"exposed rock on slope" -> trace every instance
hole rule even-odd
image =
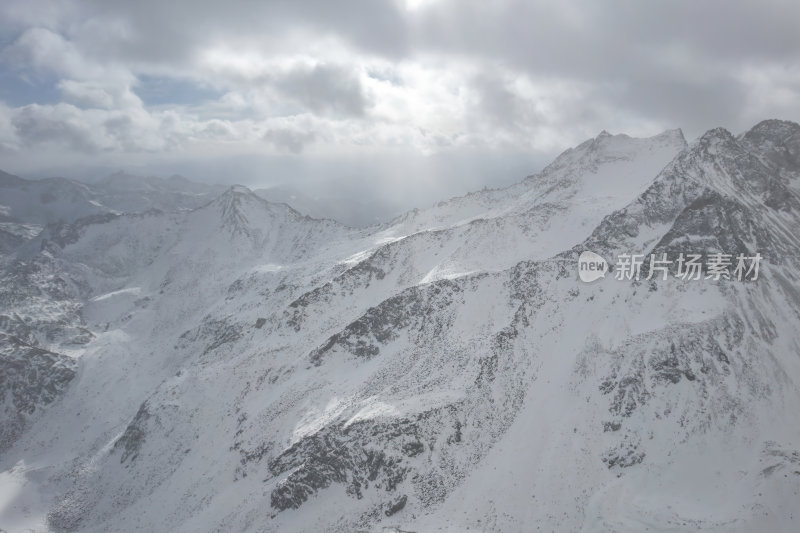
[[[299,531],[445,530],[526,531],[536,527],[567,531],[784,530],[792,528],[800,478],[797,471],[800,428],[792,423],[800,403],[800,294],[797,290],[800,220],[798,125],[768,120],[739,137],[717,128],[688,146],[676,130],[646,140],[603,134],[566,152],[542,172],[508,189],[476,193],[410,213],[382,227],[359,231],[302,216],[285,206],[266,202],[239,186],[191,213],[100,217],[49,230],[9,264],[5,275],[18,288],[4,293],[2,330],[49,354],[37,368],[56,368],[58,352],[83,328],[92,335],[70,353],[78,370],[40,371],[54,384],[36,405],[48,403],[1,457],[6,470],[20,460],[47,467],[47,523],[54,530]],[[589,248],[612,261],[618,253],[760,253],[763,257],[758,281],[616,280],[613,275],[586,285],[576,279],[577,254]],[[36,263],[51,287],[40,292],[26,272]]]

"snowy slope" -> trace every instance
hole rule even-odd
[[[541,173],[505,190],[482,191],[410,213],[389,224],[360,231],[306,217],[236,186],[193,212],[105,215],[49,228],[22,248],[4,270],[0,329],[25,342],[0,354],[9,368],[36,363],[38,381],[13,378],[18,387],[6,395],[5,421],[28,405],[0,458],[0,528],[64,531],[535,531],[795,531],[800,478],[800,426],[794,423],[800,402],[800,296],[798,292],[800,125],[769,120],[738,137],[717,128],[688,146],[676,130],[646,140],[603,134],[564,153]],[[760,252],[764,259],[759,281],[619,281],[610,276],[589,285],[577,281],[576,256],[586,248],[601,253]]]
[[[374,231],[368,241],[369,247],[347,258],[348,271],[300,297],[291,308],[300,320],[314,315],[316,309],[334,306],[345,308],[357,307],[357,313],[406,288],[443,279],[452,279],[476,273],[505,270],[524,260],[547,258],[585,239],[606,214],[634,199],[654,177],[686,145],[681,132],[676,129],[648,139],[634,139],[624,135],[612,136],[604,132],[597,137],[565,152],[541,173],[507,189],[482,191],[442,202],[426,210],[415,210]],[[352,298],[354,286],[369,289],[359,298]]]

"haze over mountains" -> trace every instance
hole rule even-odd
[[[41,226],[49,223],[62,222],[68,223],[87,216],[110,213],[133,213],[151,210],[175,211],[195,208],[208,202],[223,192],[225,187],[196,183],[177,175],[166,178],[132,176],[120,172],[112,174],[97,182],[89,184],[65,178],[49,178],[37,180],[28,180],[0,171],[0,190],[3,194],[0,209],[4,222]]]
[[[800,490],[800,292],[800,124],[770,119],[737,136],[717,127],[688,144],[679,129],[642,139],[604,132],[563,153],[542,171],[508,188],[477,191],[363,229],[311,216],[237,185],[223,190],[181,179],[151,180],[114,176],[94,186],[63,180],[26,181],[1,175],[0,376],[4,400],[0,423],[0,529],[70,531],[534,531],[795,531]],[[759,253],[763,258],[759,280],[616,280],[612,275],[587,285],[577,279],[577,256],[587,249],[610,260],[622,253]]]
[[[117,172],[98,180],[82,181],[64,178],[24,179],[0,170],[0,186],[4,192],[5,205],[0,208],[0,215],[4,222],[19,222],[35,226],[29,231],[40,231],[43,224],[61,221],[70,222],[90,214],[111,213],[136,213],[151,209],[166,211],[197,208],[224,192],[229,186],[202,183],[177,175],[165,178],[141,176]],[[333,219],[351,227],[361,227],[387,221],[403,212],[409,198],[392,200],[371,190],[358,191],[357,185],[353,184],[334,190],[328,186],[312,193],[307,185],[302,187],[283,184],[252,189],[258,196],[275,203],[284,203],[311,217]]]

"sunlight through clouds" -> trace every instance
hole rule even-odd
[[[755,115],[797,119],[800,49],[791,14],[735,2],[715,18],[719,32],[694,32],[682,40],[664,31],[665,24],[680,32],[714,10],[684,2],[650,9],[628,4],[601,10],[595,4],[575,1],[555,5],[509,0],[490,4],[471,0],[398,0],[391,2],[274,2],[236,5],[187,2],[60,2],[11,0],[0,5],[0,79],[11,80],[0,91],[0,139],[9,168],[21,173],[80,172],[80,167],[132,165],[148,168],[155,161],[168,162],[172,171],[192,170],[198,157],[210,168],[235,155],[248,154],[278,174],[287,157],[302,158],[306,168],[322,165],[322,158],[339,158],[344,174],[390,179],[381,169],[400,152],[407,158],[447,158],[468,150],[484,159],[471,176],[445,171],[425,178],[456,194],[471,184],[490,185],[519,178],[482,171],[509,159],[520,174],[528,174],[562,150],[604,130],[647,136],[680,126],[690,137],[718,124],[737,131],[751,124]],[[745,50],[736,41],[742,20],[748,20],[748,34],[765,36]],[[272,180],[255,166],[242,180],[257,183]],[[375,163],[375,168],[347,166],[358,157]],[[753,104],[748,112],[739,104],[744,97]],[[759,59],[767,53],[774,56],[768,65]],[[70,169],[57,166],[70,160]]]

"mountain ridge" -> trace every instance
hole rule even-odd
[[[800,481],[800,432],[787,422],[800,404],[800,364],[796,359],[800,294],[796,289],[800,243],[791,231],[799,226],[795,124],[761,123],[739,137],[717,128],[688,145],[678,129],[645,140],[604,133],[564,153],[538,176],[511,187],[457,197],[375,228],[355,229],[307,217],[236,188],[189,212],[118,216],[63,232],[68,237],[5,267],[0,322],[4,334],[27,335],[32,346],[71,358],[78,371],[48,404],[40,400],[0,460],[19,490],[48,491],[31,519],[55,531],[155,530],[308,531],[452,530],[525,531],[537,526],[569,531],[712,530],[790,529]],[[588,248],[612,261],[618,253],[762,252],[762,276],[756,281],[616,280],[613,273],[589,285],[577,280],[577,255]]]

